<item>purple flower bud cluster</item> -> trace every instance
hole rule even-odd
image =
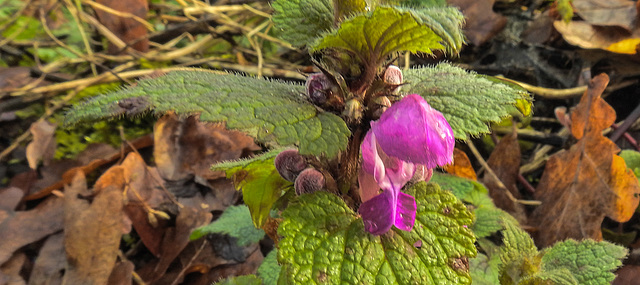
[[[291,182],[294,182],[294,187],[297,195],[306,194],[321,190],[325,187],[325,179],[323,174],[319,171],[313,168],[309,167],[304,157],[297,152],[299,151],[292,149],[282,151],[276,157],[274,161],[276,169],[283,178]]]

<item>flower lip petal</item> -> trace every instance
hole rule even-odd
[[[453,161],[453,150],[455,143],[452,129],[442,114],[433,108],[420,96],[416,94],[406,95],[402,100],[397,102],[384,112],[378,121],[372,123],[372,130],[380,147],[387,155],[396,157],[402,160],[418,164],[424,164],[428,168],[445,165]]]
[[[381,235],[390,230],[395,221],[395,214],[396,202],[391,191],[386,191],[365,202],[360,206],[359,211],[363,219],[365,230],[374,235]]]

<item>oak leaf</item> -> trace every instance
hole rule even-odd
[[[454,156],[453,163],[443,167],[446,172],[459,177],[466,178],[473,180],[477,180],[477,176],[475,171],[468,157],[465,152],[457,148],[454,148]]]
[[[588,89],[571,115],[571,133],[579,141],[569,149],[551,156],[546,165],[545,171],[535,192],[535,198],[543,203],[533,212],[530,222],[540,229],[536,234],[536,242],[543,248],[557,241],[570,238],[579,239],[590,238],[602,241],[600,226],[605,216],[622,223],[630,219],[638,205],[640,189],[637,179],[621,157],[617,155],[619,148],[610,140],[602,135],[602,131],[615,121],[615,110],[600,97],[609,80],[607,75],[596,76],[590,83]]]

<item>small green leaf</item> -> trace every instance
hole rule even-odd
[[[273,205],[286,189],[294,187],[292,183],[282,178],[275,168],[274,162],[275,156],[261,160],[259,159],[244,166],[239,166],[226,170],[227,178],[233,179],[236,189],[243,191],[243,198],[250,211],[253,223],[256,228],[260,228],[269,216],[270,211]]]
[[[555,0],[558,13],[560,14],[562,18],[565,23],[569,23],[573,17],[574,13],[572,4],[573,0]]]
[[[471,228],[477,238],[481,238],[489,236],[503,228],[503,226],[500,222],[500,219],[504,216],[508,214],[502,210],[495,207],[480,207],[473,210],[473,212],[476,217],[475,221]]]
[[[329,30],[333,27],[334,14],[332,0],[276,0],[271,4],[275,12],[271,18],[280,34],[280,38],[290,43],[295,46],[303,46],[313,42],[323,32]]]
[[[218,219],[208,225],[197,228],[192,233],[190,237],[191,240],[196,240],[208,234],[216,233],[227,234],[232,237],[237,238],[237,244],[240,246],[246,246],[250,244],[258,242],[263,238],[265,234],[263,230],[254,227],[248,207],[245,205],[241,205],[228,207]]]
[[[258,268],[257,271],[258,276],[263,280],[263,285],[276,285],[279,277],[281,268],[277,261],[277,248],[275,248],[267,254],[262,263]]]
[[[76,105],[66,115],[66,124],[70,124],[126,115],[132,116],[151,111],[158,115],[175,110],[180,115],[192,115],[199,114],[200,121],[213,122],[225,122],[228,129],[236,129],[247,133],[261,142],[275,146],[299,146],[300,154],[323,155],[332,158],[346,148],[350,132],[345,123],[341,118],[331,113],[321,111],[308,102],[304,94],[304,86],[277,81],[262,80],[230,74],[223,74],[205,70],[190,69],[170,72],[165,76],[137,81],[137,85],[111,93],[95,97],[89,101]]]
[[[254,275],[241,275],[243,276],[231,277],[226,279],[222,281],[214,283],[216,285],[261,285],[263,284],[261,279]]]
[[[592,240],[584,240],[580,242],[573,240],[567,240],[555,244],[550,248],[544,251],[542,259],[542,267],[544,271],[549,271],[564,268],[571,272],[577,281],[577,284],[593,285],[600,284],[610,284],[615,277],[614,270],[623,264],[621,260],[627,256],[628,250],[621,246],[604,241],[597,242]]]
[[[496,123],[508,116],[512,106],[516,104],[518,99],[531,100],[530,96],[525,92],[512,88],[505,84],[493,82],[475,74],[449,64],[440,64],[434,67],[426,67],[408,70],[403,74],[406,85],[402,86],[402,91],[408,94],[418,94],[424,97],[431,106],[443,113],[453,130],[456,139],[466,140],[469,135],[474,136],[490,132],[487,124],[491,122]]]
[[[623,158],[628,168],[632,169],[635,175],[640,178],[640,152],[632,150],[622,150],[619,155]]]
[[[469,260],[470,266],[470,272],[472,280],[474,285],[492,285],[499,284],[499,278],[498,269],[500,264],[500,260],[499,255],[494,255],[490,257],[490,258],[483,254],[479,253],[478,256]]]
[[[414,229],[409,233],[395,229],[381,236],[374,236],[364,231],[362,219],[337,196],[326,192],[320,192],[300,196],[298,201],[290,205],[283,213],[284,220],[277,231],[282,237],[278,258],[283,265],[279,282],[286,284],[471,284],[469,270],[453,264],[461,264],[458,259],[476,256],[473,233],[465,226],[472,222],[472,215],[451,193],[442,190],[435,184],[418,183],[406,192],[416,198],[417,212]]]
[[[279,148],[277,149],[273,149],[255,156],[248,158],[244,158],[237,160],[223,161],[215,164],[211,166],[211,171],[224,171],[230,177],[236,172],[254,162],[270,160],[273,161],[277,155],[286,148]]]
[[[441,42],[442,39],[428,26],[424,24],[421,19],[417,17],[408,10],[403,10],[399,8],[385,7],[377,7],[373,12],[351,18],[342,22],[338,30],[324,36],[312,49],[316,51],[327,48],[336,48],[350,51],[357,55],[362,64],[380,63],[391,53],[403,51],[432,53],[432,49],[445,49]]]
[[[503,237],[503,245],[500,252],[500,258],[503,265],[507,267],[511,265],[519,265],[518,263],[523,259],[533,259],[537,255],[538,251],[532,239],[525,231],[520,228],[515,219],[503,219],[504,230],[502,231]]]

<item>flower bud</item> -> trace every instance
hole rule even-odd
[[[297,150],[293,149],[288,149],[290,150],[285,150],[278,154],[275,159],[274,162],[276,169],[283,178],[291,182],[295,182],[297,175],[306,168],[307,164],[303,156],[300,155]]]
[[[361,102],[355,99],[353,99],[346,102],[342,115],[348,119],[350,121],[359,121],[362,117],[363,113],[363,109],[362,104]]]
[[[306,84],[306,88],[307,94],[311,100],[313,104],[319,105],[324,104],[327,100],[327,93],[331,86],[329,79],[322,73],[315,73],[310,75],[307,79]]]
[[[394,65],[390,65],[385,71],[384,75],[383,76],[383,81],[390,86],[396,88],[391,88],[392,92],[398,92],[400,89],[399,85],[400,86],[403,82],[403,76],[402,71],[398,67]]]
[[[295,190],[297,195],[307,194],[315,192],[323,189],[325,185],[325,179],[322,173],[315,169],[311,168],[307,168],[300,173],[296,179],[294,185]]]
[[[380,117],[392,104],[388,97],[386,96],[379,96],[374,99],[375,108],[373,113],[374,119],[376,119]]]

